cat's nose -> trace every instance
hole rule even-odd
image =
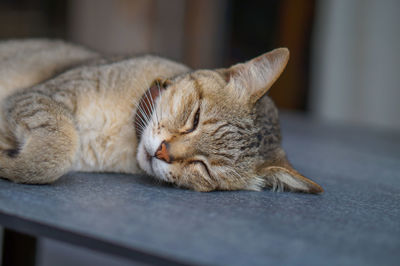
[[[168,148],[169,144],[167,142],[163,141],[158,148],[155,154],[155,156],[156,158],[164,161],[168,163],[171,163],[171,156],[169,155]]]

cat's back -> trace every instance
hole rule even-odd
[[[64,42],[59,40],[37,39],[29,39],[25,40],[9,40],[0,42],[0,101],[17,90],[35,85],[48,79],[60,72],[66,69],[98,56],[96,53],[80,46]]]

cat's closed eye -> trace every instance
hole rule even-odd
[[[197,127],[199,122],[200,114],[200,106],[197,110],[193,119],[193,123],[192,128],[186,131],[185,133],[190,133],[194,131]]]
[[[209,169],[207,165],[204,161],[200,160],[195,160],[191,161],[192,164],[196,164],[201,166],[207,173],[210,178],[211,176],[211,174]]]

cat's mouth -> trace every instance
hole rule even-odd
[[[147,162],[148,162],[152,173],[154,174],[154,171],[152,163],[153,157],[147,150],[145,147],[144,150]]]
[[[143,95],[140,100],[137,106],[137,109],[134,121],[135,129],[138,140],[140,140],[143,132],[146,127],[155,108],[156,99],[157,99],[160,94],[162,88],[161,88],[155,84],[150,87]]]

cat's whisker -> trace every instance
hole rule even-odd
[[[136,103],[135,104],[137,109],[137,113],[140,113],[143,117],[145,114],[143,112],[143,111],[140,105]]]
[[[155,125],[159,123],[159,121],[158,116],[156,111],[155,104],[155,103],[152,96],[151,97],[151,92],[149,92],[150,96],[149,99],[150,97],[149,105],[150,103],[151,109],[151,114],[155,113],[154,114],[155,120],[156,121],[152,120],[154,126]],[[158,87],[158,84],[157,85]]]
[[[150,107],[149,110],[152,110],[152,106],[151,103],[152,105],[151,101],[152,97],[151,96],[151,92],[148,90],[147,90],[144,95],[147,101],[146,103],[147,107]]]
[[[141,115],[137,116],[141,121],[142,124],[143,122],[143,125],[147,125],[148,123],[148,119],[146,114],[138,104],[137,107],[137,113]]]
[[[141,136],[142,135],[144,131],[142,130],[144,129],[139,129],[138,132]]]
[[[143,133],[145,129],[145,126],[141,123],[137,122],[136,124],[138,128],[138,129],[140,132],[138,133]]]
[[[139,117],[144,124],[145,125],[147,125],[149,123],[149,119],[146,114],[142,109],[140,106],[138,110],[141,115],[140,117],[139,115]]]
[[[159,93],[159,98],[161,99],[161,91],[160,86],[158,83],[157,86]],[[162,112],[160,112],[161,122],[162,120]],[[159,104],[161,101],[161,100],[159,100]],[[157,110],[156,111],[157,113]]]
[[[139,86],[143,92],[143,96],[141,97],[144,97],[148,100],[143,102],[144,108],[146,108],[149,112],[150,115],[147,115],[147,112],[144,110],[143,110],[142,106],[138,105],[138,109],[141,109],[141,114],[145,117],[147,124],[151,121],[151,114],[153,111],[153,107],[148,105],[151,104],[151,103],[149,99],[152,97],[148,95],[149,93],[149,92],[146,88],[145,90],[145,86]]]
[[[152,95],[151,97],[151,92],[149,92],[150,96],[151,103],[152,107],[152,113],[155,113],[155,116],[158,124],[158,117],[156,112],[154,112],[155,108],[155,104]],[[156,83],[157,87],[159,87],[159,85],[160,84]]]
[[[145,128],[145,124],[144,124],[143,120],[137,120],[136,123],[140,128],[144,129]]]
[[[137,108],[137,109],[141,114],[146,121],[148,123],[150,119],[150,118],[147,114],[146,112],[139,103],[135,102],[135,104]]]
[[[146,114],[147,120],[148,118],[148,123],[152,122],[154,126],[154,120],[152,119],[152,115],[153,109],[152,111],[151,105],[149,101],[145,101],[144,104],[146,108],[149,112],[148,116],[146,112]]]
[[[142,122],[138,121],[136,122],[138,123],[136,123],[139,128],[143,130],[144,128],[144,126]]]

